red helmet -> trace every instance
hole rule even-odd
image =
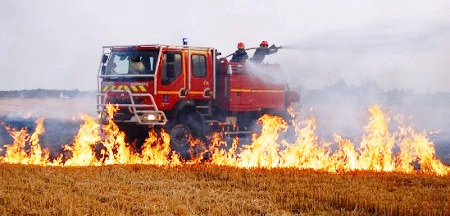
[[[245,49],[245,47],[244,43],[240,42],[239,42],[237,46],[238,49]]]
[[[260,44],[260,46],[266,45],[264,46],[268,46],[268,42],[264,40],[264,42],[263,40]]]

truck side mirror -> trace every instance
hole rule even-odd
[[[108,59],[108,55],[104,54],[102,58],[102,63],[105,64],[106,63]]]
[[[105,75],[106,73],[106,67],[104,64],[101,68],[101,75]]]

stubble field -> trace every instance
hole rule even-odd
[[[0,215],[7,215],[299,215],[371,215],[375,214],[390,215],[450,215],[450,176],[438,177],[429,175],[417,174],[359,172],[351,172],[343,174],[333,174],[315,171],[290,169],[243,169],[205,165],[186,165],[174,167],[159,167],[144,165],[123,165],[92,167],[47,167],[1,164],[0,169]]]

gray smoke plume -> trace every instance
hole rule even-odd
[[[443,44],[450,42],[450,23],[426,23],[413,26],[384,25],[364,27],[353,29],[329,32],[318,35],[307,37],[301,40],[284,45],[284,49],[294,49],[300,51],[342,52],[363,53],[373,52],[392,53],[398,53],[414,50],[423,50],[430,49]]]
[[[282,54],[277,54],[266,58],[271,62],[279,62],[285,70],[282,74],[277,73],[274,77],[288,81],[291,85],[317,89],[332,85],[343,79],[348,84],[358,85],[368,82],[376,82],[383,90],[404,89],[422,92],[429,90],[435,92],[450,91],[450,88],[446,80],[450,80],[450,63],[447,58],[450,54],[450,24],[431,21],[417,24],[368,26],[337,31],[332,31],[306,37],[297,41],[283,44]]]

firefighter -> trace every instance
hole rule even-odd
[[[229,61],[234,62],[245,62],[248,58],[248,56],[245,50],[245,46],[244,43],[240,42],[239,42],[237,46],[238,50],[234,52],[231,60]]]
[[[264,59],[266,55],[269,55],[277,52],[278,50],[278,48],[274,45],[273,45],[270,47],[268,47],[268,42],[266,41],[262,41],[259,48],[257,48],[252,58],[251,57],[251,61],[257,63],[261,63]]]
[[[142,61],[141,58],[141,56],[132,56],[130,60],[131,60],[129,66],[129,74],[140,74],[145,72],[145,66]]]

